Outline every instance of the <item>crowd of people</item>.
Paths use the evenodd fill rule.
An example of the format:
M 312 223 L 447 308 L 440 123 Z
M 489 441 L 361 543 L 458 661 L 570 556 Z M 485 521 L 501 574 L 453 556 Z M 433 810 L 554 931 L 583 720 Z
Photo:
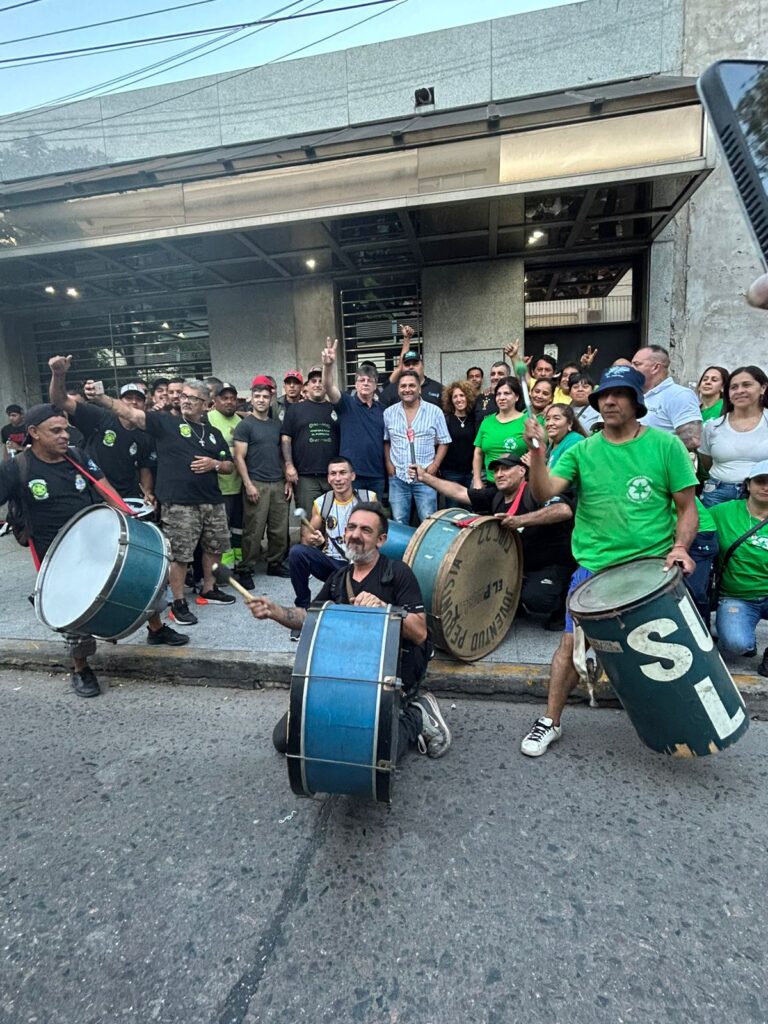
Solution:
M 358 364 L 351 389 L 339 387 L 337 342 L 327 339 L 315 366 L 286 372 L 281 393 L 273 376 L 257 373 L 245 401 L 234 384 L 216 378 L 131 380 L 111 396 L 94 380 L 75 387 L 69 357 L 52 357 L 49 402 L 25 412 L 19 405 L 8 406 L 0 471 L 0 503 L 16 496 L 23 503 L 36 556 L 41 558 L 61 527 L 80 505 L 103 498 L 82 485 L 79 464 L 104 477 L 120 497 L 140 497 L 154 508 L 171 547 L 169 617 L 175 626 L 193 626 L 205 605 L 230 605 L 234 598 L 217 580 L 212 566 L 223 562 L 241 586 L 253 592 L 258 573 L 290 579 L 294 593 L 293 610 L 259 598 L 250 605 L 255 616 L 280 621 L 297 640 L 312 597 L 312 577 L 323 585 L 319 597 L 342 593 L 344 600 L 382 601 L 392 590 L 383 544 L 389 519 L 414 527 L 442 506 L 459 504 L 478 514 L 499 515 L 502 528 L 519 531 L 523 550 L 522 612 L 548 629 L 565 631 L 553 663 L 549 706 L 523 742 L 523 752 L 537 757 L 560 735 L 562 709 L 575 680 L 566 593 L 584 576 L 635 558 L 658 554 L 682 565 L 696 606 L 709 624 L 712 573 L 719 561 L 716 633 L 728 654 L 756 656 L 756 625 L 768 612 L 768 376 L 755 365 L 706 367 L 695 390 L 672 380 L 668 351 L 653 344 L 610 366 L 597 381 L 591 372 L 597 349 L 560 368 L 549 354 L 522 361 L 515 341 L 488 370 L 476 365 L 447 386 L 428 375 L 412 329 L 406 325 L 394 371 L 383 377 L 373 363 Z M 407 731 L 410 740 L 443 754 L 451 739 L 436 703 L 419 697 L 415 674 L 409 698 L 421 702 Z M 86 660 L 91 647 L 74 641 L 73 687 L 82 696 L 96 695 L 98 686 Z M 406 633 L 412 648 L 425 643 L 420 601 L 398 575 L 414 616 Z M 190 639 L 157 617 L 149 622 L 149 642 L 177 645 Z M 48 506 L 22 480 L 45 481 Z M 301 526 L 299 542 L 291 545 L 292 504 Z M 768 648 L 757 669 L 768 676 Z

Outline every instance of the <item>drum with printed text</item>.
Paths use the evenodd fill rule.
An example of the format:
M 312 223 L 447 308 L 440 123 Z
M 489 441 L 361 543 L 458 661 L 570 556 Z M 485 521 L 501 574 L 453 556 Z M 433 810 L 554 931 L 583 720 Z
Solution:
M 517 531 L 503 528 L 496 516 L 474 516 L 465 509 L 451 508 L 436 512 L 423 521 L 412 536 L 402 560 L 411 567 L 421 587 L 433 643 L 463 661 L 474 661 L 490 653 L 501 643 L 510 628 L 518 607 L 522 585 L 522 559 L 520 538 Z
M 731 745 L 745 733 L 749 724 L 745 704 L 687 590 L 679 567 L 665 572 L 663 559 L 640 560 L 601 571 L 575 589 L 568 600 L 572 618 L 583 630 L 642 741 L 653 750 L 677 756 L 701 756 L 717 752 Z

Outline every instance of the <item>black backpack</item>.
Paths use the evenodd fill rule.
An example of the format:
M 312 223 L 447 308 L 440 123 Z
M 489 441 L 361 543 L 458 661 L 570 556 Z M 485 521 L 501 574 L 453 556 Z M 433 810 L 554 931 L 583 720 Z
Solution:
M 29 479 L 29 465 L 27 453 L 23 450 L 15 457 L 14 462 L 18 469 L 19 483 L 18 493 L 8 499 L 6 518 L 15 539 L 21 546 L 28 547 L 32 536 L 32 525 L 26 496 Z

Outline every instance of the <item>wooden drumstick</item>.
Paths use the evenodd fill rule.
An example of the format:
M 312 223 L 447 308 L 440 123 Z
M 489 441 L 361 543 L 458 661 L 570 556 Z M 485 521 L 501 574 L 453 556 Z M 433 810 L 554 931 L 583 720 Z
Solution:
M 226 567 L 214 562 L 212 569 L 215 579 L 217 583 L 227 583 L 235 589 L 243 597 L 246 602 L 251 603 L 254 599 L 252 595 L 233 577 L 229 573 Z
M 312 526 L 310 522 L 306 517 L 306 511 L 302 508 L 297 507 L 294 511 L 294 517 L 300 518 L 301 524 L 310 530 L 314 532 L 314 528 Z

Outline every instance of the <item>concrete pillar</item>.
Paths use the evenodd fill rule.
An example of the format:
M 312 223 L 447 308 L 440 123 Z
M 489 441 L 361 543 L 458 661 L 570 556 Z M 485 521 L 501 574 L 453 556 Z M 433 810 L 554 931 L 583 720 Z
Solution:
M 305 375 L 309 367 L 320 363 L 321 352 L 327 337 L 336 337 L 337 331 L 334 302 L 334 287 L 331 279 L 321 278 L 293 282 L 293 311 L 295 327 L 295 340 L 298 366 Z
M 502 357 L 502 348 L 518 337 L 524 339 L 524 266 L 519 258 L 423 269 L 422 278 L 425 370 L 427 374 L 447 384 L 456 379 L 463 379 L 469 365 L 482 365 L 487 377 L 491 363 Z
M 0 321 L 0 366 L 3 370 L 0 374 L 0 413 L 5 424 L 5 407 L 10 404 L 20 404 L 26 408 L 41 401 L 41 391 L 35 359 L 31 326 L 23 320 L 4 316 Z

